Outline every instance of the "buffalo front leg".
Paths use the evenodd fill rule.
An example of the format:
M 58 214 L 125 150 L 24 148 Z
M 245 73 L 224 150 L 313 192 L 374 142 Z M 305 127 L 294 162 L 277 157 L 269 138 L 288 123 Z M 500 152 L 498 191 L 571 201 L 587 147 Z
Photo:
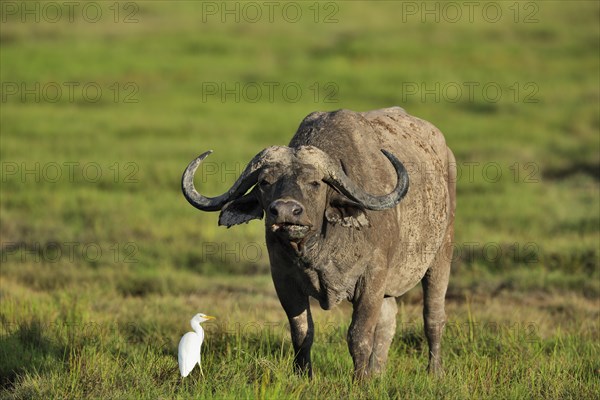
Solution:
M 384 298 L 381 306 L 377 323 L 374 334 L 373 347 L 369 362 L 369 370 L 374 374 L 380 374 L 385 368 L 389 350 L 391 343 L 395 334 L 396 326 L 397 303 L 394 297 Z
M 298 285 L 293 283 L 289 278 L 277 276 L 276 272 L 272 274 L 275 288 L 281 304 L 287 316 L 290 325 L 291 337 L 295 354 L 294 359 L 294 365 L 297 371 L 301 374 L 305 373 L 312 378 L 312 367 L 310 353 L 314 335 L 314 327 L 308 297 L 298 290 Z
M 352 320 L 348 332 L 348 345 L 354 364 L 354 377 L 355 381 L 364 379 L 371 375 L 370 363 L 371 355 L 373 351 L 375 331 L 384 299 L 382 279 L 374 279 L 371 276 L 371 280 L 362 279 L 357 285 L 355 297 L 353 300 L 353 311 Z

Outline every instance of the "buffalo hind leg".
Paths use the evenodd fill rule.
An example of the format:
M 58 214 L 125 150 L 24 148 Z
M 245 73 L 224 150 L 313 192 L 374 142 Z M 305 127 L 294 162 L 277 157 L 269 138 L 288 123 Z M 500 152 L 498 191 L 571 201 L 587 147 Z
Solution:
M 441 340 L 446 320 L 445 309 L 445 297 L 450 271 L 449 265 L 445 269 L 442 262 L 435 262 L 427 272 L 422 281 L 424 300 L 423 314 L 425 333 L 429 348 L 429 358 L 428 371 L 434 375 L 443 375 L 443 371 L 441 357 Z
M 394 336 L 395 335 L 396 325 L 397 304 L 395 297 L 388 297 L 384 299 L 380 309 L 379 318 L 375 330 L 373 343 L 373 347 L 369 362 L 369 369 L 372 374 L 379 374 L 384 371 L 387 360 L 389 349 Z

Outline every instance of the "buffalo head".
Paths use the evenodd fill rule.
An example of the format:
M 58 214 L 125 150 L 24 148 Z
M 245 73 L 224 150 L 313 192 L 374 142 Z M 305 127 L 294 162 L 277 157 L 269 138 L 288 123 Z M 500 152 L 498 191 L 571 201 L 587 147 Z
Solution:
M 238 179 L 226 193 L 213 198 L 208 198 L 198 193 L 194 186 L 193 180 L 194 174 L 200 164 L 212 151 L 204 153 L 189 164 L 182 177 L 182 188 L 184 195 L 190 204 L 203 211 L 220 211 L 219 224 L 228 227 L 255 219 L 261 219 L 265 214 L 267 230 L 289 243 L 298 251 L 305 238 L 311 234 L 321 232 L 325 220 L 345 226 L 358 228 L 369 224 L 364 210 L 382 210 L 394 207 L 408 191 L 408 175 L 402 163 L 392 153 L 381 150 L 394 167 L 397 177 L 396 187 L 391 193 L 381 196 L 371 195 L 356 184 L 346 175 L 340 162 L 334 160 L 321 150 L 312 146 L 289 147 L 275 146 L 263 150 L 250 161 Z

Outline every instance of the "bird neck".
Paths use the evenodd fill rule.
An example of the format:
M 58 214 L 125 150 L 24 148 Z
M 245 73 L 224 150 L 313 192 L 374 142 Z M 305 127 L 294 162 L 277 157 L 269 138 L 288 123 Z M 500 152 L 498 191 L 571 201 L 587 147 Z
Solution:
M 196 333 L 203 333 L 203 329 L 200 324 L 199 322 L 193 321 L 191 322 L 191 326 Z

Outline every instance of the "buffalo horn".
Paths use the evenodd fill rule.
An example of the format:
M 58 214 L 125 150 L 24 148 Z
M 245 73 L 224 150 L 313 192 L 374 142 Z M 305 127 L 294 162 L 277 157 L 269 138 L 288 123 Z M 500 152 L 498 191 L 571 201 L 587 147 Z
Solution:
M 328 158 L 325 164 L 326 175 L 323 180 L 351 199 L 355 201 L 367 209 L 372 210 L 382 210 L 391 208 L 398 204 L 408 191 L 409 185 L 409 179 L 407 171 L 401 162 L 391 153 L 382 149 L 382 153 L 386 156 L 393 166 L 397 176 L 397 181 L 394 189 L 391 193 L 380 196 L 371 195 L 358 186 L 344 173 L 339 165 L 335 164 Z
M 258 175 L 265 161 L 265 155 L 273 148 L 267 148 L 258 154 L 250 161 L 241 175 L 229 190 L 225 193 L 219 196 L 210 198 L 202 195 L 196 190 L 193 182 L 195 172 L 204 159 L 213 152 L 211 150 L 202 154 L 190 163 L 183 174 L 182 179 L 182 190 L 185 197 L 191 205 L 202 211 L 219 211 L 228 202 L 242 196 L 256 183 Z

